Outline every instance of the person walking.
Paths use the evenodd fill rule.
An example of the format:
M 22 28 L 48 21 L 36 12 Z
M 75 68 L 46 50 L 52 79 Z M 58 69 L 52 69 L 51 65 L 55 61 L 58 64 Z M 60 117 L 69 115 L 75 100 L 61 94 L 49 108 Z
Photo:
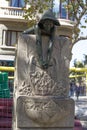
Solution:
M 76 87 L 76 89 L 75 90 L 77 99 L 77 101 L 80 95 L 80 86 L 77 82 Z

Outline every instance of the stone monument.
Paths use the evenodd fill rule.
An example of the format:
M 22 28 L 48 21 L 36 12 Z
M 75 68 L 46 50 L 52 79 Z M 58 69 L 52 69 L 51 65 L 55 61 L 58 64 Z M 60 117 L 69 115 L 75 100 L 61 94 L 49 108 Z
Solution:
M 58 20 L 57 21 L 53 14 L 50 10 L 45 13 L 44 14 L 38 24 L 32 28 L 24 31 L 22 35 L 20 35 L 18 45 L 16 61 L 15 81 L 14 96 L 14 111 L 13 116 L 14 114 L 13 123 L 13 130 L 73 130 L 74 124 L 74 101 L 68 97 L 69 89 L 69 65 L 71 58 L 71 42 L 68 37 L 58 35 L 58 27 L 61 26 Z

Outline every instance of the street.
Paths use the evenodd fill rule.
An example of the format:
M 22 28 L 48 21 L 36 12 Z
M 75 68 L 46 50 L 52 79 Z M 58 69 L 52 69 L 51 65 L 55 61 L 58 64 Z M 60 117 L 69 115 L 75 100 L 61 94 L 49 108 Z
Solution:
M 83 127 L 83 130 L 87 130 L 87 96 L 80 96 L 78 99 L 78 101 L 76 97 L 70 97 L 74 99 L 75 103 L 75 115 L 80 121 Z

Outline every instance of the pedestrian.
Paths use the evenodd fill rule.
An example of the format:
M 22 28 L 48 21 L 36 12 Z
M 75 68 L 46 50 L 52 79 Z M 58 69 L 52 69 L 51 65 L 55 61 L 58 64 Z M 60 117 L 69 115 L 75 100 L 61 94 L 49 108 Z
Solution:
M 73 96 L 73 86 L 71 82 L 70 85 L 69 96 Z
M 77 82 L 75 90 L 77 99 L 77 101 L 80 95 L 80 87 L 78 83 Z

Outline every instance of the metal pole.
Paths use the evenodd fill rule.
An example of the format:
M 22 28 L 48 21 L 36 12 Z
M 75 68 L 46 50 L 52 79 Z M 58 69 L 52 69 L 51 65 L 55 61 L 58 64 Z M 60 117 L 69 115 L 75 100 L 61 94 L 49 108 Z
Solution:
M 9 71 L 14 72 L 16 70 L 14 69 L 16 68 L 12 67 L 0 66 L 0 71 Z

